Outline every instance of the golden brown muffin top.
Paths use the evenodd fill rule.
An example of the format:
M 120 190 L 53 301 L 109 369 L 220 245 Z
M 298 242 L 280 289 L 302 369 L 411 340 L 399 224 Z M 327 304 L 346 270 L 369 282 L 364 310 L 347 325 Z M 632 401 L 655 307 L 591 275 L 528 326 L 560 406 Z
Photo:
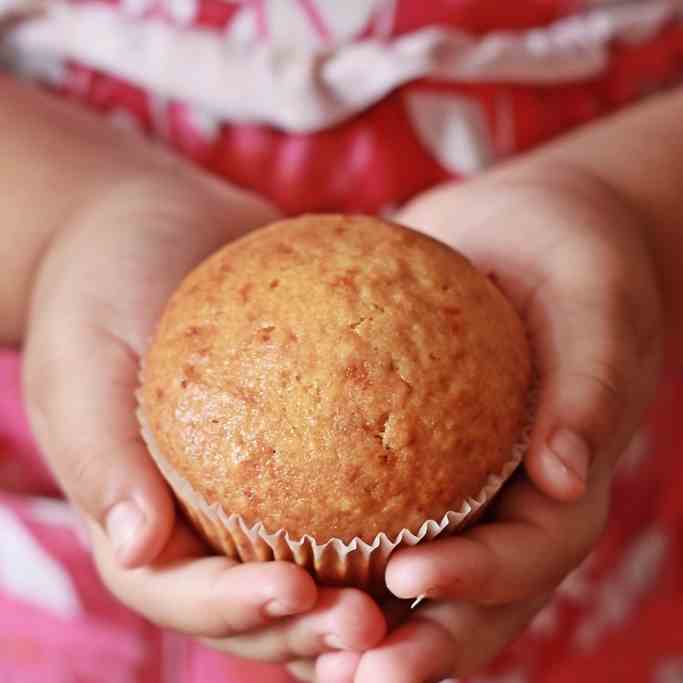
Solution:
M 261 520 L 269 532 L 285 528 L 293 538 L 310 533 L 320 544 L 333 536 L 348 541 L 357 536 L 369 542 L 382 530 L 392 537 L 405 527 L 415 531 L 428 518 L 438 519 L 481 490 L 490 474 L 501 471 L 525 421 L 530 377 L 529 350 L 519 317 L 494 285 L 452 249 L 406 228 L 364 216 L 310 215 L 273 224 L 221 249 L 192 272 L 170 299 L 145 360 L 140 405 L 165 459 L 210 503 L 219 502 L 227 513 L 240 513 L 249 524 Z

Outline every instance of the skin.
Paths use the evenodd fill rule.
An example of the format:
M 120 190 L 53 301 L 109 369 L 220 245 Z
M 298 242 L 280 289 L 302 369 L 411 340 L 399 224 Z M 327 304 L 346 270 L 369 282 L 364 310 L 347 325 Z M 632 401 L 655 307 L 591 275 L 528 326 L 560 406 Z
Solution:
M 328 683 L 369 683 L 377 680 L 422 683 L 477 671 L 520 632 L 560 582 L 587 555 L 605 523 L 613 465 L 638 428 L 656 385 L 663 340 L 673 345 L 681 338 L 683 241 L 680 237 L 683 200 L 676 188 L 683 173 L 683 137 L 680 133 L 683 91 L 661 96 L 464 185 L 439 187 L 412 201 L 398 218 L 456 246 L 495 277 L 529 323 L 541 373 L 541 403 L 525 471 L 500 497 L 491 521 L 463 535 L 396 553 L 387 571 L 387 585 L 399 599 L 427 593 L 432 600 L 410 613 L 399 600 L 380 606 L 357 589 L 319 589 L 305 572 L 288 563 L 240 564 L 212 556 L 175 515 L 170 494 L 141 445 L 133 412 L 138 360 L 165 299 L 190 267 L 226 241 L 275 218 L 278 212 L 258 198 L 213 180 L 143 140 L 113 131 L 95 118 L 10 81 L 0 79 L 0 180 L 5 191 L 0 249 L 0 340 L 25 346 L 25 396 L 34 431 L 66 493 L 89 522 L 94 555 L 103 580 L 122 601 L 155 622 L 201 638 L 217 649 L 263 660 L 288 662 L 296 677 Z M 176 595 L 172 608 L 163 596 Z

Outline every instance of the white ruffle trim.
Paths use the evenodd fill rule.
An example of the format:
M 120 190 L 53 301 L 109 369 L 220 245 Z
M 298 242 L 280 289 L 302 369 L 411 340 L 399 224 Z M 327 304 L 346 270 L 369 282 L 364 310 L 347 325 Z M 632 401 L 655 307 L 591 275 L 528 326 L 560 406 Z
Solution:
M 427 76 L 450 81 L 488 81 L 543 84 L 567 82 L 593 77 L 606 68 L 610 41 L 637 43 L 651 38 L 669 22 L 682 20 L 683 0 L 653 0 L 605 5 L 538 29 L 515 32 L 495 32 L 479 37 L 440 28 L 427 28 L 390 40 L 368 39 L 330 49 L 242 42 L 208 29 L 180 28 L 159 20 L 132 18 L 105 5 L 72 5 L 62 2 L 49 2 L 46 14 L 10 30 L 1 43 L 0 57 L 20 72 L 55 74 L 54 66 L 66 58 L 116 75 L 162 96 L 186 101 L 222 120 L 265 123 L 290 131 L 307 132 L 325 129 L 365 109 L 402 84 Z M 0 0 L 0 15 L 35 3 L 25 0 Z

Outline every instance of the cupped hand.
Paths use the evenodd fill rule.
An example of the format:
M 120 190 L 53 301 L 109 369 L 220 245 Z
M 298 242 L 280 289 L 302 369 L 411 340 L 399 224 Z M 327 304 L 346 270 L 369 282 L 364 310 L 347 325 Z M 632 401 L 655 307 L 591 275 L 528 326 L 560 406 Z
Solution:
M 25 392 L 30 418 L 38 440 L 63 489 L 88 521 L 96 563 L 107 586 L 125 603 L 158 624 L 205 639 L 210 646 L 261 660 L 278 661 L 314 656 L 338 647 L 359 650 L 375 645 L 384 635 L 385 621 L 375 602 L 358 590 L 318 589 L 309 575 L 299 567 L 283 562 L 239 564 L 225 557 L 214 557 L 176 513 L 172 496 L 144 447 L 135 416 L 135 397 L 140 359 L 164 304 L 183 276 L 209 253 L 246 232 L 276 218 L 275 210 L 259 199 L 194 171 L 174 168 L 168 172 L 127 178 L 85 206 L 74 208 L 70 222 L 61 229 L 43 255 L 35 283 L 25 354 Z
M 429 599 L 414 611 L 376 647 L 365 653 L 330 653 L 318 658 L 315 670 L 320 683 L 372 683 L 380 679 L 400 683 L 426 683 L 477 672 L 518 636 L 567 574 L 581 563 L 599 538 L 608 514 L 610 485 L 616 461 L 638 429 L 655 390 L 660 359 L 661 319 L 656 279 L 639 219 L 610 187 L 583 169 L 553 163 L 503 170 L 461 186 L 443 186 L 424 195 L 405 208 L 399 219 L 464 252 L 478 267 L 493 278 L 520 312 L 529 332 L 539 378 L 539 401 L 524 474 L 520 471 L 500 495 L 488 520 L 463 534 L 395 553 L 386 572 L 387 587 L 399 598 L 408 599 L 426 595 Z

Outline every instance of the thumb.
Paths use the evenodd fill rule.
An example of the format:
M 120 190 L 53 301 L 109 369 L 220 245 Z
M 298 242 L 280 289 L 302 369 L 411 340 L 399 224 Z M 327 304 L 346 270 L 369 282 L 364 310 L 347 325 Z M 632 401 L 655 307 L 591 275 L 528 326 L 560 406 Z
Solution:
M 26 353 L 24 380 L 29 416 L 36 436 L 54 473 L 68 496 L 81 511 L 104 529 L 120 563 L 129 567 L 138 566 L 151 561 L 159 554 L 169 537 L 175 518 L 172 497 L 141 442 L 136 422 L 134 393 L 137 379 L 138 356 L 133 350 L 107 330 L 91 327 L 86 320 L 70 320 L 69 330 L 64 330 L 58 321 L 43 320 L 30 341 Z
M 660 357 L 657 299 L 655 295 L 648 296 L 648 279 L 641 280 L 642 286 L 634 296 L 625 285 L 626 273 L 610 272 L 609 263 L 595 264 L 593 283 L 586 283 L 586 274 L 565 276 L 558 271 L 534 294 L 529 307 L 529 321 L 539 367 L 541 381 L 539 406 L 526 465 L 530 477 L 542 491 L 560 500 L 573 501 L 585 492 L 592 465 L 597 461 L 611 468 L 640 425 L 640 420 L 655 391 Z
M 37 438 L 62 487 L 79 509 L 105 531 L 120 564 L 133 568 L 150 562 L 160 553 L 169 538 L 175 519 L 173 497 L 142 443 L 135 412 L 140 357 L 162 307 L 180 280 L 194 265 L 225 242 L 273 217 L 272 209 L 244 193 L 215 191 L 202 182 L 194 187 L 183 178 L 180 183 L 118 188 L 112 196 L 81 213 L 78 222 L 61 233 L 42 262 L 34 290 L 24 368 L 24 381 L 28 412 Z
M 531 479 L 544 493 L 560 500 L 575 500 L 584 492 L 592 462 L 599 461 L 610 468 L 633 435 L 654 392 L 658 378 L 661 337 L 661 311 L 655 277 L 638 216 L 601 179 L 574 168 L 535 166 L 531 163 L 475 180 L 463 192 L 446 185 L 430 192 L 408 206 L 400 217 L 409 224 L 424 227 L 431 235 L 461 249 L 482 271 L 495 273 L 504 291 L 524 316 L 532 339 L 540 378 L 540 396 L 526 467 Z

